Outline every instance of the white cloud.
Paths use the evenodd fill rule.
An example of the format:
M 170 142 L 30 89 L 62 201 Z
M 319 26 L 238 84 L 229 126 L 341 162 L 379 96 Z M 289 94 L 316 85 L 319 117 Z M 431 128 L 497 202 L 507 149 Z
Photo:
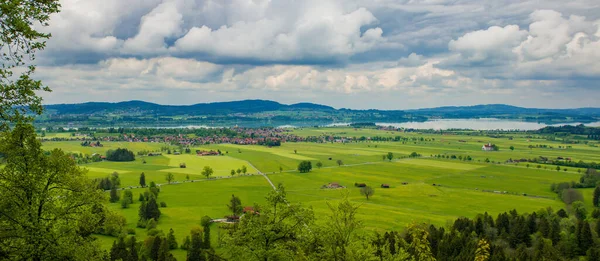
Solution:
M 565 93 L 564 89 L 594 92 L 592 81 L 600 76 L 600 2 L 593 0 L 546 0 L 542 6 L 537 0 L 511 0 L 489 1 L 467 0 L 374 0 L 221 0 L 61 0 L 62 12 L 52 16 L 50 27 L 42 29 L 54 34 L 42 56 L 39 76 L 56 91 L 47 96 L 47 102 L 144 99 L 173 103 L 249 98 L 303 101 L 339 102 L 340 107 L 397 107 L 399 100 L 409 103 L 425 103 L 429 106 L 465 101 L 477 103 L 514 96 L 515 88 L 524 93 L 545 93 L 544 101 L 551 95 L 586 98 L 574 92 Z M 344 105 L 342 101 L 353 101 L 353 105 Z M 571 103 L 579 104 L 574 97 Z
M 480 30 L 468 33 L 456 40 L 449 41 L 449 50 L 458 52 L 466 59 L 473 62 L 478 62 L 499 57 L 505 58 L 506 56 L 511 54 L 512 49 L 520 43 L 526 37 L 527 32 L 519 29 L 519 26 L 515 25 L 508 25 L 504 27 L 492 26 L 485 30 Z
M 349 13 L 343 13 L 333 6 L 328 14 L 323 14 L 322 8 L 310 8 L 299 16 L 296 21 L 287 21 L 281 18 L 265 18 L 252 22 L 239 21 L 229 26 L 224 25 L 219 28 L 213 29 L 206 26 L 194 27 L 183 37 L 177 40 L 172 50 L 181 53 L 201 53 L 228 57 L 245 58 L 254 58 L 259 60 L 276 61 L 291 61 L 295 59 L 333 57 L 346 56 L 367 51 L 383 40 L 381 28 L 370 28 L 361 34 L 361 27 L 371 25 L 378 20 L 366 9 L 360 8 Z M 286 24 L 292 22 L 293 26 Z
M 135 37 L 127 39 L 124 44 L 123 52 L 136 54 L 139 53 L 147 53 L 160 54 L 166 51 L 167 45 L 164 43 L 166 38 L 179 36 L 182 32 L 183 16 L 179 11 L 179 7 L 176 1 L 165 1 L 152 10 L 152 11 L 141 18 L 141 22 L 138 34 Z

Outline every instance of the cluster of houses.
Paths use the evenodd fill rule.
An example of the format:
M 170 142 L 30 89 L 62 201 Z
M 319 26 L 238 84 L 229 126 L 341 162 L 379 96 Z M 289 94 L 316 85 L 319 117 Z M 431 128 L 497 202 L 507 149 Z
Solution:
M 199 156 L 217 156 L 221 154 L 219 153 L 221 152 L 212 150 L 208 151 L 200 150 L 196 150 L 196 154 Z

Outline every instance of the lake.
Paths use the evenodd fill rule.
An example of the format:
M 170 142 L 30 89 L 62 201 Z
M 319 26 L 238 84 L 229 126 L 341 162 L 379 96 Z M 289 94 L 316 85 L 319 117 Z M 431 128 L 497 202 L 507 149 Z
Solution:
M 578 125 L 582 123 L 543 124 L 545 123 L 504 120 L 494 119 L 441 119 L 439 120 L 431 120 L 423 122 L 384 123 L 375 123 L 379 126 L 392 126 L 398 128 L 429 129 L 441 130 L 452 129 L 462 129 L 485 130 L 535 130 L 543 128 L 547 126 Z M 595 122 L 591 123 L 585 123 L 584 125 L 592 127 L 600 127 L 600 122 Z

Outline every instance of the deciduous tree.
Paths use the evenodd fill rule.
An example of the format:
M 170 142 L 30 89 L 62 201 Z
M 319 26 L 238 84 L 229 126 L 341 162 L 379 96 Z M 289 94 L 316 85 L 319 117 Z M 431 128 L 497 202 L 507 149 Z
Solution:
M 374 189 L 369 186 L 364 186 L 366 187 L 362 187 L 360 190 L 361 195 L 365 196 L 368 201 L 373 194 L 374 196 Z
M 101 215 L 92 213 L 103 200 L 103 194 L 70 157 L 60 150 L 54 149 L 47 154 L 41 149 L 41 144 L 36 138 L 34 129 L 31 125 L 18 122 L 13 130 L 2 133 L 0 139 L 0 151 L 3 155 L 4 164 L 0 171 L 0 229 L 1 233 L 0 252 L 6 258 L 16 260 L 70 260 L 98 259 L 99 250 L 91 237 L 91 233 L 100 227 Z M 0 3 L 0 7 L 10 6 L 13 2 Z
M 239 198 L 232 194 L 228 208 L 231 212 L 233 216 L 238 216 L 242 214 L 243 209 L 241 201 Z

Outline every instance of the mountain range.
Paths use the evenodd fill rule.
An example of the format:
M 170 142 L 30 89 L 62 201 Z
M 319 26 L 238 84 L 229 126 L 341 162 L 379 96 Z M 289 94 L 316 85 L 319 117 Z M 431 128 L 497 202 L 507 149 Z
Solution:
M 350 112 L 355 111 L 401 111 L 407 113 L 429 115 L 442 114 L 473 114 L 486 116 L 484 114 L 550 114 L 577 115 L 600 116 L 600 108 L 547 109 L 539 108 L 526 108 L 502 104 L 475 105 L 473 106 L 451 106 L 404 110 L 379 110 L 375 109 L 365 110 L 359 110 L 342 108 L 338 110 L 329 106 L 311 103 L 298 103 L 289 105 L 267 100 L 248 100 L 225 102 L 201 103 L 190 105 L 162 105 L 143 101 L 133 100 L 132 101 L 114 102 L 90 102 L 74 104 L 62 104 L 44 105 L 47 110 L 57 114 L 92 114 L 115 113 L 131 111 L 151 113 L 161 115 L 202 114 L 253 113 L 283 110 L 284 111 L 302 110 L 325 111 L 346 111 Z
M 118 125 L 143 126 L 153 124 L 157 122 L 175 124 L 201 124 L 205 123 L 216 124 L 223 124 L 252 122 L 259 125 L 268 122 L 275 121 L 279 124 L 293 124 L 301 121 L 307 124 L 317 124 L 340 122 L 390 122 L 423 121 L 431 119 L 451 119 L 492 118 L 542 122 L 546 123 L 587 122 L 600 121 L 600 108 L 551 109 L 537 108 L 525 108 L 502 104 L 495 104 L 468 106 L 456 106 L 403 110 L 379 110 L 375 109 L 361 110 L 344 108 L 338 109 L 329 106 L 311 103 L 283 104 L 274 101 L 264 100 L 248 100 L 225 102 L 203 103 L 188 105 L 163 105 L 142 101 L 135 101 L 113 102 L 90 102 L 75 104 L 61 104 L 45 105 L 46 110 L 44 114 L 36 119 L 38 123 L 51 123 L 83 125 Z

